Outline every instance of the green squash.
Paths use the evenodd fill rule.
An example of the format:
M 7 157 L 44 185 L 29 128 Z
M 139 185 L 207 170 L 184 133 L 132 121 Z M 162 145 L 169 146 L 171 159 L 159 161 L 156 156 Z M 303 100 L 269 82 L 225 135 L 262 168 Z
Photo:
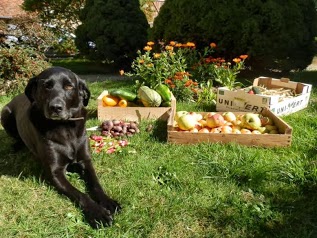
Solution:
M 141 101 L 145 107 L 159 107 L 162 101 L 162 99 L 159 93 L 152 89 L 146 86 L 141 86 L 138 91 L 138 97 Z

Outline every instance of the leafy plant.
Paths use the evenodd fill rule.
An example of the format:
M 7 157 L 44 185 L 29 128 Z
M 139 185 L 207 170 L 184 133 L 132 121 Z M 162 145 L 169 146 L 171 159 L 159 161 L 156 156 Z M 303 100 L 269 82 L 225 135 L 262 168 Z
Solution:
M 40 73 L 43 70 L 50 66 L 50 64 L 46 60 L 44 55 L 38 52 L 31 48 L 12 47 L 14 48 L 0 48 L 0 95 L 9 94 L 15 94 L 22 91 L 29 79 Z

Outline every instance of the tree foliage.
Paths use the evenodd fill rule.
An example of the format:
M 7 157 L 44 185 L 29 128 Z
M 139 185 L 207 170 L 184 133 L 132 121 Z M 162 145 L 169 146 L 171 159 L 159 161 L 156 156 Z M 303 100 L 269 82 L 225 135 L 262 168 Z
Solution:
M 69 34 L 74 32 L 76 28 L 79 23 L 79 14 L 84 5 L 85 0 L 25 0 L 22 6 L 24 10 L 37 13 L 43 23 L 49 26 L 60 36 L 65 35 L 65 33 Z
M 315 4 L 313 0 L 270 0 L 266 1 L 258 0 L 234 0 L 230 1 L 210 0 L 211 1 L 201 0 L 194 1 L 188 0 L 166 0 L 159 13 L 159 15 L 154 21 L 152 32 L 153 39 L 166 41 L 175 40 L 183 42 L 186 41 L 194 41 L 198 45 L 205 45 L 211 42 L 217 42 L 226 55 L 231 56 L 248 53 L 253 59 L 298 57 L 299 54 L 310 52 L 316 32 L 315 24 L 316 18 Z
M 88 56 L 93 59 L 103 60 L 120 61 L 126 59 L 132 59 L 136 54 L 137 50 L 143 47 L 147 40 L 147 31 L 149 26 L 144 14 L 140 8 L 139 0 L 87 0 L 84 8 L 80 16 L 82 23 L 76 30 L 76 44 L 81 53 Z

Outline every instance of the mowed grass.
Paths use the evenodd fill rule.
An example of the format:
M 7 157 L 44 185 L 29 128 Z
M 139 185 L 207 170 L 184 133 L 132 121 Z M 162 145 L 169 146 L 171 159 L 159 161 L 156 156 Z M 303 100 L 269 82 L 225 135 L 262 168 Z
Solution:
M 158 237 L 182 238 L 205 237 L 286 237 L 298 238 L 317 237 L 317 119 L 317 92 L 314 88 L 308 108 L 282 118 L 293 127 L 292 146 L 288 148 L 257 148 L 231 144 L 226 145 L 202 143 L 195 145 L 175 145 L 166 142 L 166 123 L 161 121 L 141 121 L 140 126 L 141 132 L 128 139 L 130 144 L 119 153 L 109 154 L 92 154 L 92 159 L 100 181 L 108 194 L 119 201 L 124 209 L 115 216 L 114 226 L 95 230 L 85 222 L 80 210 L 65 197 L 58 194 L 55 190 L 42 180 L 43 172 L 27 150 L 16 152 L 11 149 L 12 141 L 0 127 L 0 237 L 127 237 L 131 238 Z M 96 99 L 103 89 L 122 87 L 131 87 L 131 82 L 105 80 L 89 83 L 92 95 L 88 109 L 90 113 L 87 128 L 101 123 L 96 119 Z M 197 105 L 178 103 L 176 108 L 197 111 L 201 110 Z M 76 174 L 68 174 L 70 180 L 84 191 L 83 185 Z M 3 96 L 0 100 L 0 108 L 11 98 Z M 305 73 L 294 75 L 303 81 L 308 80 Z M 151 124 L 153 129 L 150 133 L 145 130 Z M 316 73 L 309 76 L 309 80 L 316 78 Z M 315 86 L 317 81 L 311 81 Z

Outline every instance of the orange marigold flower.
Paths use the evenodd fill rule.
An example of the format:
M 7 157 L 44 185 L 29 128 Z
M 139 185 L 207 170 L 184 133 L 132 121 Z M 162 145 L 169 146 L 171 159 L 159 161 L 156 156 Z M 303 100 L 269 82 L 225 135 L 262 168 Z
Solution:
M 212 48 L 216 48 L 217 44 L 216 46 L 216 43 L 212 43 L 214 42 L 210 43 L 210 47 Z
M 178 48 L 182 47 L 182 44 L 181 43 L 177 43 L 176 42 L 175 47 L 179 47 Z
M 144 62 L 143 58 L 142 60 L 141 58 L 139 61 L 139 64 L 143 64 Z
M 172 80 L 170 79 L 165 79 L 165 83 L 168 84 L 172 84 Z
M 169 45 L 174 46 L 176 45 L 176 42 L 174 41 L 170 41 Z
M 244 60 L 244 59 L 248 58 L 248 55 L 240 55 L 240 58 Z
M 160 53 L 156 53 L 152 56 L 156 59 L 158 59 L 159 58 L 161 54 Z
M 190 87 L 188 86 L 192 85 L 193 81 L 192 80 L 188 80 L 184 85 L 186 87 Z
M 188 47 L 195 47 L 195 43 L 191 42 L 187 42 L 186 45 Z
M 145 46 L 144 49 L 146 51 L 151 51 L 152 49 L 153 48 L 149 46 Z
M 169 51 L 173 51 L 174 47 L 169 45 L 164 48 Z
M 235 58 L 234 57 L 233 62 L 237 63 L 241 62 L 241 59 L 239 58 Z
M 147 42 L 148 47 L 149 46 L 153 46 L 155 43 L 152 41 L 148 41 L 150 42 Z

